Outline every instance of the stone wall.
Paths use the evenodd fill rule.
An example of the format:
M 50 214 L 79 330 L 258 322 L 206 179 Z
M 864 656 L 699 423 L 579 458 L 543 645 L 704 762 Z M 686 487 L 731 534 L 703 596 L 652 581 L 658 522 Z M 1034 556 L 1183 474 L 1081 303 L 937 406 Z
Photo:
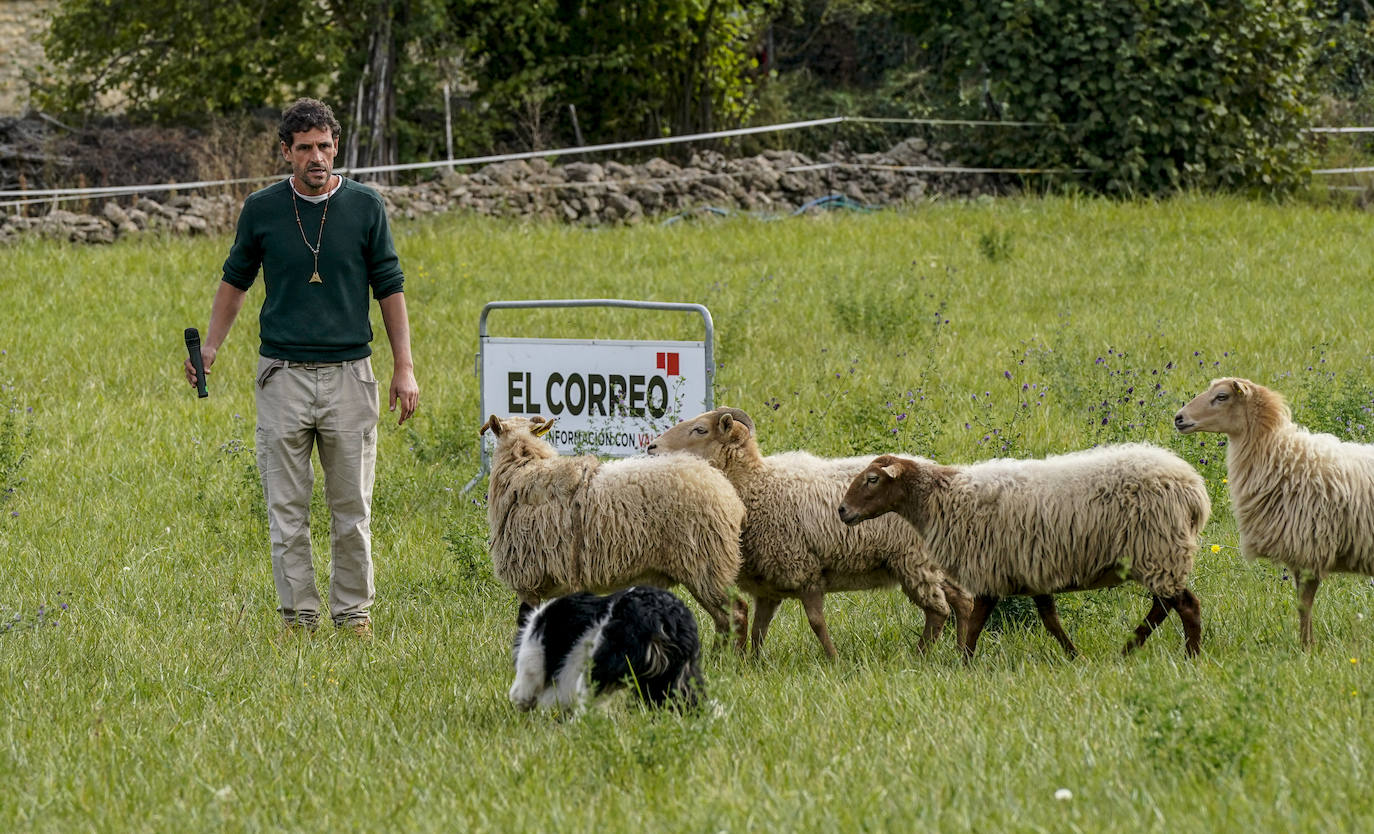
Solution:
M 574 162 L 555 166 L 541 159 L 495 163 L 470 174 L 449 173 L 415 186 L 374 186 L 386 201 L 391 218 L 412 219 L 454 210 L 489 216 L 539 219 L 589 225 L 659 222 L 705 213 L 724 214 L 744 212 L 773 216 L 838 207 L 871 208 L 941 198 L 968 198 L 1000 190 L 988 176 L 911 170 L 918 167 L 938 167 L 950 148 L 929 149 L 922 139 L 912 138 L 881 154 L 853 154 L 839 149 L 813 159 L 794 151 L 770 151 L 754 157 L 732 158 L 710 151 L 695 153 L 685 166 L 657 158 L 641 164 Z M 34 235 L 101 244 L 148 231 L 182 234 L 232 231 L 241 201 L 225 193 L 152 199 L 147 197 L 109 201 L 80 214 L 58 207 L 0 215 L 0 243 Z
M 0 116 L 22 115 L 30 106 L 30 89 L 24 73 L 34 71 L 42 62 L 44 52 L 40 43 L 47 30 L 51 11 L 57 5 L 56 0 L 0 0 Z

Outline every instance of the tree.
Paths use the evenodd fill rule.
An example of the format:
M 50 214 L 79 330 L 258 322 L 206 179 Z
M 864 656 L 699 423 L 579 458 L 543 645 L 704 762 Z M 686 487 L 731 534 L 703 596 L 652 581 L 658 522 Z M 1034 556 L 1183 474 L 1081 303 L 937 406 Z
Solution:
M 1006 0 L 998 3 L 946 0 L 925 4 L 906 18 L 913 31 L 928 32 L 944 78 L 960 101 L 978 108 L 982 117 L 1048 123 L 1048 128 L 986 134 L 985 161 L 995 165 L 1063 167 L 1085 170 L 1088 185 L 1110 193 L 1160 193 L 1188 187 L 1290 191 L 1304 180 L 1310 146 L 1301 135 L 1308 122 L 1313 31 L 1312 4 L 1305 0 L 1150 0 Z
M 756 48 L 764 19 L 778 0 L 459 0 L 250 0 L 247 4 L 185 0 L 62 0 L 54 16 L 46 47 L 58 71 L 57 82 L 40 94 L 45 105 L 64 113 L 97 113 L 103 98 L 121 96 L 133 119 L 177 124 L 284 104 L 304 93 L 329 100 L 344 126 L 343 166 L 382 166 L 436 150 L 437 116 L 445 111 L 444 89 L 459 81 L 464 88 L 459 152 L 572 143 L 580 132 L 594 142 L 694 132 L 743 123 L 750 111 L 756 78 Z
M 495 145 L 512 138 L 531 148 L 575 141 L 579 132 L 588 143 L 687 134 L 744 123 L 752 105 L 751 94 L 756 84 L 757 48 L 769 10 L 777 4 L 768 0 L 538 0 L 523 3 L 481 0 L 467 4 L 454 22 L 465 33 L 466 68 L 474 91 L 470 99 L 469 124 Z M 514 133 L 501 125 L 519 125 Z
M 207 116 L 242 112 L 282 101 L 282 90 L 322 90 L 343 53 L 328 26 L 321 26 L 318 7 L 303 0 L 253 0 L 231 3 L 208 0 L 64 0 L 57 6 L 45 44 L 46 54 L 56 67 L 56 81 L 37 92 L 42 105 L 66 114 L 99 112 L 102 99 L 121 99 L 134 117 L 155 121 L 186 121 Z

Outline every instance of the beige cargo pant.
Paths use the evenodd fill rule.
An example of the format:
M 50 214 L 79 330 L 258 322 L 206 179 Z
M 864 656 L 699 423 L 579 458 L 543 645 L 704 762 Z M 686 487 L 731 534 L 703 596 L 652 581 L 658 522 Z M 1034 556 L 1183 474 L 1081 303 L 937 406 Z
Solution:
M 255 387 L 257 411 L 256 454 L 265 496 L 270 532 L 273 575 L 284 621 L 313 628 L 319 623 L 321 599 L 315 583 L 310 530 L 310 507 L 314 476 L 311 460 L 312 448 L 317 448 L 325 480 L 325 496 L 330 515 L 331 545 L 329 611 L 335 626 L 368 618 L 374 595 L 370 526 L 379 408 L 378 385 L 368 358 L 337 363 L 290 362 L 260 357 Z

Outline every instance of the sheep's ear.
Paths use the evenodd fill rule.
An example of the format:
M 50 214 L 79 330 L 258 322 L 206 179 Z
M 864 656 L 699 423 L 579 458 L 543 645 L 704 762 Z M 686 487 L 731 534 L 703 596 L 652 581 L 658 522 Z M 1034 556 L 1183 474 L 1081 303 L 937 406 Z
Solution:
M 728 413 L 724 413 L 719 416 L 717 425 L 722 434 L 728 436 L 735 422 L 734 417 Z
M 539 423 L 534 424 L 531 429 L 532 433 L 535 437 L 542 437 L 549 432 L 556 422 L 556 418 L 552 418 Z
M 1253 392 L 1253 385 L 1246 380 L 1232 379 L 1232 386 L 1234 393 L 1243 398 L 1249 398 Z
M 900 473 L 899 467 L 895 464 L 890 464 L 885 466 L 880 467 L 880 470 L 888 477 L 895 480 L 899 477 Z
M 499 437 L 504 430 L 501 422 L 495 414 L 489 416 L 488 420 L 479 428 L 479 437 L 489 429 L 493 435 Z

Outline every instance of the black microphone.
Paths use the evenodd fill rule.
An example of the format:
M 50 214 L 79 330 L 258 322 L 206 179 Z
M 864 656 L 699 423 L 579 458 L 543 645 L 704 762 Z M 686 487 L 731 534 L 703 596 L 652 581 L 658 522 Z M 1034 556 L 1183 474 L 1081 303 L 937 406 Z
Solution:
M 200 348 L 201 344 L 198 330 L 194 327 L 185 329 L 185 341 L 191 363 L 196 373 L 196 382 L 199 399 L 209 396 L 206 385 L 206 377 Z

